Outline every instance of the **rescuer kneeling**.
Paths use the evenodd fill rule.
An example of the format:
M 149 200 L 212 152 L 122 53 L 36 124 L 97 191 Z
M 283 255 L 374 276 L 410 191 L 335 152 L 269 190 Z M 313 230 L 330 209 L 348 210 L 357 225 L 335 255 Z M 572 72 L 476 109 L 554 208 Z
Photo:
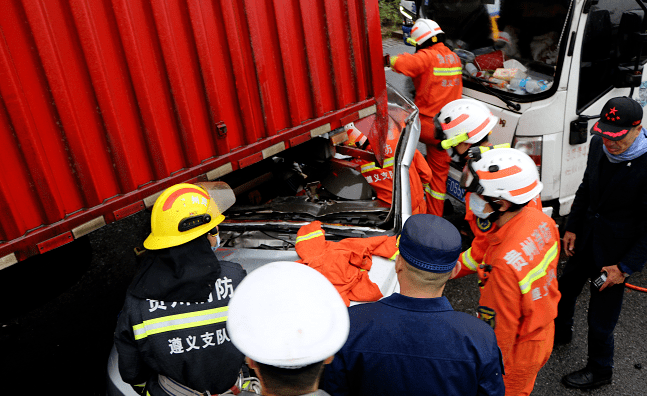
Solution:
M 178 394 L 187 389 L 216 394 L 229 390 L 238 380 L 244 357 L 231 342 L 226 329 L 228 303 L 234 291 L 245 275 L 245 270 L 238 264 L 218 260 L 212 250 L 212 240 L 217 244 L 217 225 L 225 219 L 223 212 L 235 203 L 234 193 L 225 182 L 212 182 L 199 185 L 178 184 L 167 189 L 158 197 L 152 209 L 151 222 L 152 232 L 143 243 L 147 251 L 144 256 L 141 270 L 135 277 L 127 292 L 125 303 L 119 318 L 115 335 L 115 345 L 119 355 L 119 369 L 122 379 L 133 386 L 139 393 L 155 396 Z

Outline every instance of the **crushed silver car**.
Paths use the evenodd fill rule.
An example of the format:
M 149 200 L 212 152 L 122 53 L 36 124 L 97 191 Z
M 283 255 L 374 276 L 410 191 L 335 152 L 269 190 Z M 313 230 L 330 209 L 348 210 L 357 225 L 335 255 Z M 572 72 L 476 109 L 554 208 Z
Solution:
M 222 179 L 232 187 L 237 197 L 237 203 L 225 213 L 227 218 L 220 226 L 221 247 L 215 252 L 219 259 L 240 263 L 248 273 L 268 263 L 276 261 L 296 261 L 300 259 L 295 249 L 297 232 L 303 226 L 319 220 L 328 240 L 334 241 L 346 238 L 360 238 L 398 234 L 404 222 L 411 214 L 411 197 L 409 179 L 409 167 L 412 162 L 420 132 L 418 110 L 412 102 L 388 85 L 389 117 L 389 130 L 364 132 L 376 143 L 386 141 L 385 134 L 399 134 L 399 140 L 393 156 L 393 191 L 391 205 L 379 202 L 371 186 L 357 170 L 339 165 L 352 160 L 353 154 L 372 156 L 380 163 L 378 154 L 368 151 L 362 154 L 360 149 L 344 150 L 343 144 L 334 144 L 347 133 L 341 128 L 275 156 L 256 165 L 233 173 Z M 373 255 L 372 268 L 368 271 L 369 279 L 378 286 L 383 296 L 387 296 L 399 290 L 393 260 Z M 123 382 L 119 373 L 117 352 L 113 345 L 108 364 L 108 395 L 136 395 L 131 386 Z M 366 125 L 371 125 L 370 120 L 366 120 Z

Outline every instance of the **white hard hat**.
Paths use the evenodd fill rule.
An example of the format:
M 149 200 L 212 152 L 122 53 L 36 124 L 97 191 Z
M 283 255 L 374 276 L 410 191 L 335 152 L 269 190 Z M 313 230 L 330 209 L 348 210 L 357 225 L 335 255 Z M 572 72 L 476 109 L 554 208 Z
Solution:
M 438 138 L 442 141 L 441 146 L 445 149 L 456 146 L 462 142 L 471 143 L 477 143 L 490 133 L 499 120 L 484 104 L 472 99 L 457 99 L 446 104 L 440 111 L 437 116 L 438 123 L 437 128 Z
M 320 273 L 304 264 L 292 262 L 273 262 L 265 265 L 251 272 L 236 289 L 229 305 L 227 328 L 231 341 L 241 352 L 254 361 L 281 368 L 298 368 L 322 361 L 336 353 L 344 345 L 349 333 L 349 319 L 347 307 L 333 285 Z
M 436 22 L 430 19 L 426 19 L 420 18 L 415 23 L 410 32 L 412 38 L 416 43 L 418 45 L 422 44 L 430 38 L 436 36 L 437 34 L 444 33 Z
M 481 153 L 479 161 L 470 161 L 466 167 L 461 182 L 462 186 L 468 190 L 484 196 L 503 199 L 516 204 L 525 204 L 539 194 L 543 188 L 535 162 L 526 154 L 519 150 L 510 148 L 497 148 Z

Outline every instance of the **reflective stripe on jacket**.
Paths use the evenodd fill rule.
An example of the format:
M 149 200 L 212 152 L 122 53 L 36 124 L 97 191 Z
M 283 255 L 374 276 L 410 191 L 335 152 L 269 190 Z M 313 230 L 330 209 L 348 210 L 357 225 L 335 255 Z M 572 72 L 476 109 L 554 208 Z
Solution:
M 119 370 L 124 382 L 135 384 L 146 382 L 146 391 L 153 396 L 169 396 L 160 387 L 158 379 L 159 373 L 185 386 L 202 392 L 207 390 L 215 394 L 226 392 L 236 381 L 245 357 L 232 344 L 226 330 L 228 303 L 235 289 L 245 276 L 245 272 L 239 264 L 220 261 L 221 272 L 207 301 L 198 301 L 178 302 L 136 298 L 132 294 L 127 294 L 123 309 L 119 317 L 115 334 L 115 345 L 119 354 Z
M 551 218 L 535 208 L 525 207 L 502 227 L 487 235 L 490 245 L 484 255 L 484 268 L 478 268 L 481 291 L 479 312 L 486 312 L 495 328 L 495 333 L 504 358 L 504 364 L 513 352 L 515 344 L 529 340 L 536 340 L 546 336 L 545 329 L 553 323 L 553 319 L 557 316 L 557 306 L 560 296 L 558 289 L 556 274 L 560 245 L 558 228 Z
M 467 192 L 465 196 L 465 219 L 468 223 L 474 235 L 470 248 L 463 252 L 458 259 L 461 266 L 461 270 L 455 278 L 457 278 L 476 272 L 478 265 L 483 262 L 483 256 L 489 245 L 487 236 L 490 232 L 494 232 L 497 228 L 495 224 L 486 219 L 481 219 L 475 216 L 470 207 L 470 201 L 472 193 Z M 525 206 L 542 211 L 542 205 L 540 197 L 536 196 Z
M 414 54 L 400 54 L 392 68 L 396 71 L 412 78 L 416 90 L 415 103 L 419 108 L 420 114 L 432 117 L 446 104 L 462 97 L 462 65 L 459 57 L 441 42 L 430 47 L 420 50 Z

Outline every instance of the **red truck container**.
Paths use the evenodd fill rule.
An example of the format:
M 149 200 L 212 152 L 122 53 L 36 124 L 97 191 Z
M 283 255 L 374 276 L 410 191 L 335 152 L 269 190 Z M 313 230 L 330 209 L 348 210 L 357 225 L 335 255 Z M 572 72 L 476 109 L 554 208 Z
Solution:
M 378 5 L 376 0 L 152 0 L 0 0 L 0 269 L 65 244 L 92 231 L 151 206 L 160 192 L 171 184 L 215 179 L 374 113 L 378 129 L 387 129 L 387 100 Z

